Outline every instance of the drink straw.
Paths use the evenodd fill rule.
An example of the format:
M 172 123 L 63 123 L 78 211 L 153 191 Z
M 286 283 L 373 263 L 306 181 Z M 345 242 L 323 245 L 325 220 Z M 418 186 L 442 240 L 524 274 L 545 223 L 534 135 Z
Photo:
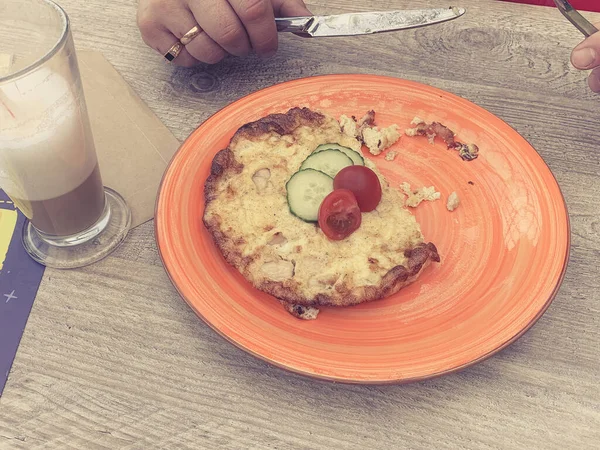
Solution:
M 2 97 L 4 96 L 1 90 L 0 91 L 0 103 L 8 112 L 13 119 L 17 119 L 16 118 L 13 112 L 13 111 L 8 105 L 9 102 L 8 101 L 5 97 L 4 100 Z

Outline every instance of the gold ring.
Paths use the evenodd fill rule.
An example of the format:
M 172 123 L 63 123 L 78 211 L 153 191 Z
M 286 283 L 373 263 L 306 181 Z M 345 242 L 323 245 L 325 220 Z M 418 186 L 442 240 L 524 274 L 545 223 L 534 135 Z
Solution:
M 167 53 L 164 54 L 165 59 L 170 62 L 174 60 L 181 52 L 184 46 L 180 41 L 178 41 L 169 49 Z
M 199 26 L 195 26 L 184 35 L 183 36 L 180 40 L 180 41 L 183 45 L 187 45 L 188 44 L 202 32 L 202 30 Z

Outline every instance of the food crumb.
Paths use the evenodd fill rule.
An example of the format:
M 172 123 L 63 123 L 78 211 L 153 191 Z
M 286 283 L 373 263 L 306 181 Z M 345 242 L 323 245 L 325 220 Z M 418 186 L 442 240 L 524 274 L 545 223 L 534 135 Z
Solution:
M 448 197 L 447 202 L 447 207 L 448 211 L 453 211 L 459 206 L 460 202 L 460 200 L 456 192 L 452 192 Z
M 424 121 L 420 118 L 418 117 L 414 117 L 410 124 L 410 125 L 414 125 L 417 127 L 413 128 L 409 128 L 405 130 L 405 134 L 408 136 L 413 137 L 420 135 L 423 130 L 425 129 L 426 125 Z
M 375 116 L 375 111 L 371 110 L 366 113 L 361 119 L 357 120 L 355 116 L 349 117 L 345 115 L 341 115 L 339 121 L 340 127 L 342 132 L 347 135 L 351 137 L 355 138 L 361 142 L 363 142 L 363 130 L 370 127 L 374 126 Z
M 390 150 L 385 156 L 385 160 L 388 161 L 393 161 L 396 157 L 398 153 L 397 151 Z
M 362 132 L 363 140 L 365 144 L 368 148 L 371 154 L 378 155 L 398 141 L 401 136 L 398 125 L 394 124 L 386 128 L 379 129 L 376 127 L 368 128 L 364 128 Z
M 459 155 L 463 160 L 467 161 L 471 161 L 477 158 L 479 153 L 479 149 L 477 145 L 473 144 L 459 144 L 455 148 L 459 151 Z
M 351 137 L 356 138 L 358 134 L 357 131 L 357 124 L 354 119 L 349 117 L 345 115 L 341 115 L 339 120 L 340 126 L 343 133 Z
M 340 127 L 342 132 L 347 135 L 355 138 L 367 146 L 371 154 L 378 155 L 390 147 L 400 139 L 401 135 L 398 125 L 394 124 L 388 127 L 379 129 L 375 124 L 375 112 L 370 110 L 358 121 L 355 116 L 349 117 L 345 115 L 340 116 L 339 121 Z
M 426 201 L 433 201 L 437 200 L 441 198 L 441 194 L 437 192 L 434 186 L 427 187 L 423 187 L 415 191 L 413 191 L 409 183 L 405 182 L 400 186 L 404 193 L 407 197 L 405 203 L 409 207 L 416 208 L 421 202 Z
M 416 127 L 405 129 L 404 133 L 408 136 L 412 137 L 419 136 L 426 136 L 430 144 L 434 144 L 435 138 L 439 137 L 445 142 L 448 149 L 456 150 L 463 161 L 472 161 L 478 158 L 479 154 L 479 147 L 474 144 L 467 144 L 457 141 L 455 133 L 446 126 L 438 122 L 427 123 L 423 121 L 419 117 L 415 117 L 411 123 Z

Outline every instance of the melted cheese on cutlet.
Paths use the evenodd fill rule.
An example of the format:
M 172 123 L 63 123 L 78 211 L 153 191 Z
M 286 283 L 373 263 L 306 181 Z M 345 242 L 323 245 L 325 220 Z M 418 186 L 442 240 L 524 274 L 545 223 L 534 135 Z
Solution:
M 335 120 L 316 130 L 306 127 L 296 130 L 295 137 L 272 135 L 258 141 L 238 140 L 232 148 L 238 161 L 244 165 L 243 171 L 226 180 L 220 187 L 221 195 L 208 206 L 208 214 L 218 214 L 221 220 L 221 228 L 234 240 L 242 237 L 245 244 L 238 247 L 243 255 L 255 258 L 247 270 L 255 281 L 264 277 L 260 269 L 265 263 L 282 259 L 295 263 L 293 278 L 300 286 L 300 290 L 308 297 L 333 290 L 335 285 L 344 281 L 351 287 L 378 285 L 386 273 L 395 266 L 407 264 L 404 249 L 411 248 L 424 241 L 419 226 L 412 214 L 405 209 L 403 195 L 390 187 L 370 161 L 365 159 L 366 165 L 375 171 L 380 178 L 382 186 L 382 199 L 375 212 L 363 213 L 361 227 L 349 237 L 341 241 L 330 241 L 315 224 L 307 223 L 292 215 L 287 204 L 286 183 L 310 153 L 320 144 L 335 142 L 361 152 L 361 143 L 342 133 Z M 260 193 L 252 177 L 260 169 L 270 169 L 270 178 Z M 269 244 L 277 232 L 283 235 L 285 242 L 273 245 Z

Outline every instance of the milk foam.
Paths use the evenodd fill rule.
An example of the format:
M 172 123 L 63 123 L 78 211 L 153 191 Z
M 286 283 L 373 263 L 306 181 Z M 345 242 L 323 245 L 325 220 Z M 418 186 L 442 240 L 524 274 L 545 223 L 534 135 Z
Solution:
M 0 186 L 11 197 L 33 201 L 54 198 L 65 194 L 79 186 L 91 173 L 97 162 L 92 138 L 79 114 L 79 93 L 60 75 L 46 68 L 41 68 L 23 78 L 0 85 L 0 160 Z

